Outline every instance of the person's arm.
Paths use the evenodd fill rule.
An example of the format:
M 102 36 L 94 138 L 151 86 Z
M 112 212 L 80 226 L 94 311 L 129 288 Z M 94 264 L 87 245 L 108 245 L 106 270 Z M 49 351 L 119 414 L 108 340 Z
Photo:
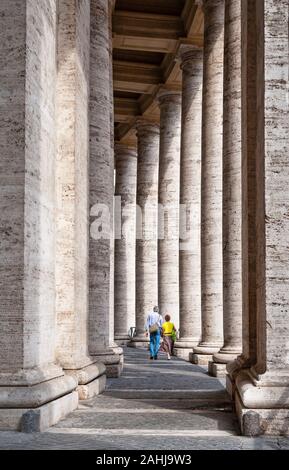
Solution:
M 149 328 L 150 325 L 149 324 L 150 315 L 148 315 L 145 326 L 146 336 L 148 336 Z

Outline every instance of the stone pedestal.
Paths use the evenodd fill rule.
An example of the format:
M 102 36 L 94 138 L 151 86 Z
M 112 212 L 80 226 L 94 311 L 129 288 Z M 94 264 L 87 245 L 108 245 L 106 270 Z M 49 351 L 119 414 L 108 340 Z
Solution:
M 159 308 L 162 315 L 169 314 L 177 329 L 179 325 L 179 208 L 180 186 L 180 155 L 181 133 L 181 94 L 167 89 L 163 89 L 159 92 L 160 120 L 160 145 L 159 168 L 159 193 L 158 224 L 158 288 Z
M 226 376 L 226 364 L 234 360 L 242 351 L 242 224 L 242 157 L 241 134 L 241 0 L 225 1 L 224 64 L 224 108 L 223 131 L 223 300 L 224 344 L 220 351 L 212 356 L 215 364 L 209 365 L 209 373 L 215 376 Z
M 146 319 L 148 314 L 158 302 L 157 236 L 158 194 L 159 143 L 159 125 L 140 118 L 137 122 L 138 155 L 137 176 L 137 203 L 136 264 L 136 332 L 137 334 L 129 344 L 132 347 L 147 347 L 148 343 L 148 339 L 145 335 L 145 327 Z
M 114 338 L 118 344 L 126 344 L 130 341 L 129 332 L 130 328 L 135 326 L 135 313 L 136 309 L 135 302 L 135 257 L 136 235 L 136 188 L 137 166 L 137 154 L 135 148 L 131 148 L 125 145 L 116 144 L 115 148 L 116 164 L 116 172 L 115 197 L 120 198 L 121 208 L 121 214 L 117 216 L 120 219 L 121 227 L 120 239 L 115 239 L 115 295 L 114 306 L 115 310 L 114 331 L 115 331 Z
M 256 71 L 257 83 L 257 95 L 255 112 L 257 127 L 256 131 L 255 164 L 258 183 L 251 191 L 251 196 L 255 198 L 256 210 L 255 219 L 248 221 L 255 227 L 256 247 L 256 354 L 255 363 L 235 374 L 235 401 L 242 431 L 246 435 L 274 434 L 284 435 L 289 433 L 289 329 L 288 325 L 289 283 L 288 239 L 289 233 L 289 222 L 287 214 L 289 209 L 288 194 L 288 185 L 289 171 L 287 163 L 287 150 L 289 143 L 289 119 L 287 78 L 288 74 L 288 25 L 289 17 L 287 0 L 276 3 L 272 0 L 265 0 L 251 5 L 255 11 L 255 23 L 248 32 L 248 36 L 258 34 Z M 250 9 L 243 17 L 243 25 L 247 29 Z M 243 64 L 247 71 L 247 63 Z
M 1 196 L 0 201 L 1 233 L 0 261 L 0 428 L 30 431 L 38 431 L 46 429 L 77 407 L 78 397 L 76 392 L 77 382 L 74 378 L 65 376 L 61 367 L 56 364 L 55 351 L 56 326 L 55 303 L 55 172 L 56 139 L 55 110 L 57 68 L 56 61 L 57 2 L 32 2 L 24 0 L 20 2 L 6 2 L 1 7 L 0 23 L 2 42 L 2 65 L 0 75 L 1 98 L 0 139 L 2 152 L 1 161 Z
M 121 350 L 114 345 L 112 336 L 113 308 L 111 304 L 112 300 L 112 271 L 113 267 L 112 258 L 113 208 L 114 187 L 113 182 L 113 159 L 111 138 L 112 134 L 111 123 L 111 97 L 110 46 L 111 42 L 110 35 L 110 7 L 109 2 L 102 0 L 91 0 L 90 5 L 90 153 L 89 176 L 90 235 L 89 244 L 89 351 L 91 356 L 107 365 L 107 375 L 113 374 L 115 376 L 121 368 Z
M 204 73 L 203 96 L 202 143 L 202 197 L 201 236 L 201 253 L 202 265 L 201 269 L 202 295 L 202 340 L 194 350 L 191 360 L 195 363 L 207 364 L 214 353 L 218 352 L 223 344 L 223 283 L 222 278 L 223 274 L 222 237 L 222 180 L 223 120 L 223 72 L 224 28 L 224 0 L 207 0 L 203 1 L 204 15 Z
M 201 146 L 202 120 L 202 93 L 203 71 L 203 50 L 195 47 L 182 45 L 180 49 L 180 54 L 182 73 L 182 116 L 181 139 L 180 220 L 180 274 L 180 328 L 179 339 L 175 344 L 175 354 L 188 361 L 193 348 L 199 343 L 201 336 L 201 245 L 200 241 L 201 229 Z

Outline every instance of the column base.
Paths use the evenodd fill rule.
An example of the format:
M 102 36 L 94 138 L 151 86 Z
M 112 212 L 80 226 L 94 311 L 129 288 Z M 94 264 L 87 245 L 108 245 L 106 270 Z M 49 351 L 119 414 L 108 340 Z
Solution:
M 198 343 L 198 341 L 191 340 L 188 338 L 182 338 L 177 341 L 176 342 L 174 346 L 174 355 L 184 360 L 189 361 L 190 361 L 190 356 L 193 352 L 194 347 L 196 347 Z
M 111 347 L 106 350 L 96 352 L 93 356 L 97 360 L 105 365 L 106 369 L 106 374 L 107 378 L 117 378 L 120 376 L 123 369 L 124 362 L 123 353 L 123 348 L 117 347 Z
M 208 371 L 209 375 L 215 377 L 222 378 L 226 377 L 227 373 L 227 371 L 226 364 L 218 363 L 214 362 L 214 360 L 213 361 L 209 361 L 208 366 Z M 214 355 L 213 358 L 214 359 Z
M 250 361 L 243 356 L 244 355 L 240 355 L 233 361 L 228 363 L 226 369 L 227 369 L 226 382 L 226 388 L 232 400 L 234 396 L 236 389 L 236 385 L 235 381 L 238 374 L 242 369 L 246 368 L 250 368 Z
M 193 352 L 194 353 L 190 353 L 189 357 L 189 361 L 194 364 L 204 366 L 208 366 L 208 364 L 211 360 L 212 362 L 213 355 L 201 354 L 197 354 Z
M 36 369 L 21 371 L 17 374 L 1 374 L 0 381 L 0 429 L 16 430 L 26 432 L 40 432 L 55 424 L 67 414 L 77 408 L 78 404 L 77 381 L 74 377 L 66 376 L 62 371 L 62 375 L 49 380 L 36 383 L 34 381 L 40 371 Z M 43 376 L 49 376 L 52 369 L 57 370 L 62 370 L 55 366 L 48 366 L 47 373 Z M 32 383 L 27 383 L 28 378 L 32 379 Z M 17 377 L 19 382 L 15 384 Z M 23 380 L 19 381 L 20 376 Z M 4 382 L 6 378 L 6 385 Z
M 208 368 L 209 374 L 210 375 L 216 377 L 225 377 L 227 374 L 227 365 L 235 360 L 241 352 L 240 351 L 228 352 L 222 349 L 217 353 L 213 355 L 213 361 L 210 361 Z
M 70 369 L 65 370 L 66 374 L 73 377 L 77 380 L 78 384 L 77 391 L 79 395 L 79 400 L 84 400 L 89 399 L 104 392 L 106 384 L 106 366 L 102 363 L 93 363 L 78 370 Z
M 272 435 L 289 435 L 289 384 L 279 386 L 275 383 L 264 385 L 267 383 L 265 379 L 258 384 L 250 371 L 244 370 L 239 373 L 236 379 L 235 406 L 243 435 L 249 436 Z
M 42 432 L 46 430 L 50 427 L 56 424 L 67 415 L 76 409 L 78 405 L 78 392 L 70 392 L 72 393 L 36 408 L 24 408 L 20 409 L 12 408 L 6 408 L 0 409 L 0 431 L 18 431 L 28 433 Z
M 190 360 L 193 364 L 204 365 L 208 365 L 209 362 L 213 360 L 213 355 L 219 351 L 221 346 L 220 346 L 213 344 L 201 343 L 201 344 L 193 348 L 193 352 L 190 356 Z
M 125 346 L 131 341 L 131 337 L 127 335 L 116 335 L 114 338 L 114 340 L 117 346 Z
M 149 341 L 148 337 L 141 335 L 143 336 L 135 336 L 127 345 L 128 347 L 137 348 L 143 348 L 148 349 L 149 345 Z

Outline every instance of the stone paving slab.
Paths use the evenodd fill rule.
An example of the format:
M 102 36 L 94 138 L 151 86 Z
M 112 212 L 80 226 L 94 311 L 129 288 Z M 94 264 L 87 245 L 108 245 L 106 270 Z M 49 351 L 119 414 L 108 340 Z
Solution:
M 268 437 L 264 438 L 249 438 L 238 436 L 238 428 L 235 415 L 231 412 L 231 404 L 221 380 L 209 377 L 204 369 L 177 359 L 170 362 L 162 358 L 152 364 L 147 358 L 147 350 L 125 350 L 126 363 L 123 376 L 119 379 L 108 379 L 108 388 L 103 395 L 81 403 L 78 410 L 72 413 L 56 426 L 41 434 L 23 434 L 15 432 L 0 432 L 0 449 L 63 449 L 126 450 L 207 450 L 256 449 L 260 450 L 273 449 L 289 449 L 289 438 Z M 136 388 L 133 377 L 137 377 L 140 388 Z M 164 383 L 167 388 L 160 389 Z
M 91 428 L 112 429 L 129 429 L 155 430 L 156 435 L 162 430 L 178 430 L 182 431 L 193 430 L 211 430 L 209 431 L 222 430 L 237 432 L 238 430 L 237 420 L 231 412 L 209 411 L 187 411 L 175 410 L 174 413 L 151 413 L 148 409 L 140 413 L 129 411 L 125 413 L 114 412 L 110 414 L 93 411 L 88 413 L 76 412 L 71 413 L 69 417 L 59 422 L 54 428 L 83 428 L 87 429 Z
M 165 355 L 159 355 L 158 361 L 151 361 L 146 350 L 125 348 L 125 357 L 126 363 L 125 368 L 121 377 L 117 379 L 109 379 L 107 382 L 107 390 L 131 389 L 140 390 L 148 389 L 153 390 L 174 390 L 178 389 L 185 390 L 224 390 L 225 379 L 209 377 L 205 368 L 186 362 L 181 359 L 175 357 L 170 361 L 167 360 Z
M 205 407 L 207 409 L 232 409 L 232 405 L 230 401 L 227 397 L 218 399 L 215 396 L 210 398 L 208 396 L 204 402 L 204 397 L 191 399 L 171 398 L 172 399 L 153 398 L 149 397 L 145 399 L 135 398 L 136 399 L 118 398 L 108 394 L 97 397 L 91 400 L 80 402 L 79 409 L 82 410 L 87 410 L 92 409 L 106 411 L 104 410 L 110 411 L 113 409 L 121 410 L 140 409 L 147 409 L 156 411 L 185 410 L 192 410 L 196 408 L 201 409 Z
M 141 436 L 137 435 L 125 436 L 115 436 L 111 435 L 103 436 L 72 434 L 67 431 L 67 434 L 54 434 L 53 432 L 38 434 L 23 434 L 15 432 L 0 432 L 0 449 L 3 450 L 72 450 L 122 450 L 281 450 L 289 450 L 289 438 L 249 438 L 238 436 L 212 437 L 189 437 L 183 436 L 175 437 Z

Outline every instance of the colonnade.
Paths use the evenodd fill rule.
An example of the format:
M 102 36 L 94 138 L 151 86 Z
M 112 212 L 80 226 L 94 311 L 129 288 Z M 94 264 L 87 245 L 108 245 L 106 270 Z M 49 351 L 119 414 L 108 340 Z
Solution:
M 160 108 L 160 122 L 140 115 L 135 122 L 137 146 L 114 141 L 113 120 L 111 1 L 95 0 L 88 2 L 65 0 L 41 1 L 3 2 L 5 25 L 1 51 L 6 59 L 0 73 L 2 107 L 0 133 L 2 152 L 1 192 L 0 313 L 0 428 L 42 430 L 76 408 L 79 400 L 103 392 L 106 376 L 117 377 L 121 373 L 123 361 L 122 345 L 143 346 L 147 343 L 144 327 L 147 314 L 157 304 L 162 314 L 169 313 L 180 330 L 175 349 L 177 355 L 196 364 L 207 366 L 210 374 L 227 377 L 227 389 L 235 403 L 243 434 L 250 435 L 287 433 L 289 424 L 289 338 L 288 315 L 289 296 L 288 217 L 289 206 L 287 149 L 289 145 L 288 121 L 288 0 L 204 0 L 204 47 L 200 48 L 181 42 L 177 55 L 182 72 L 182 89 L 161 85 L 155 98 Z M 130 327 L 136 327 L 136 336 L 129 337 Z M 18 30 L 11 33 L 16 20 Z

